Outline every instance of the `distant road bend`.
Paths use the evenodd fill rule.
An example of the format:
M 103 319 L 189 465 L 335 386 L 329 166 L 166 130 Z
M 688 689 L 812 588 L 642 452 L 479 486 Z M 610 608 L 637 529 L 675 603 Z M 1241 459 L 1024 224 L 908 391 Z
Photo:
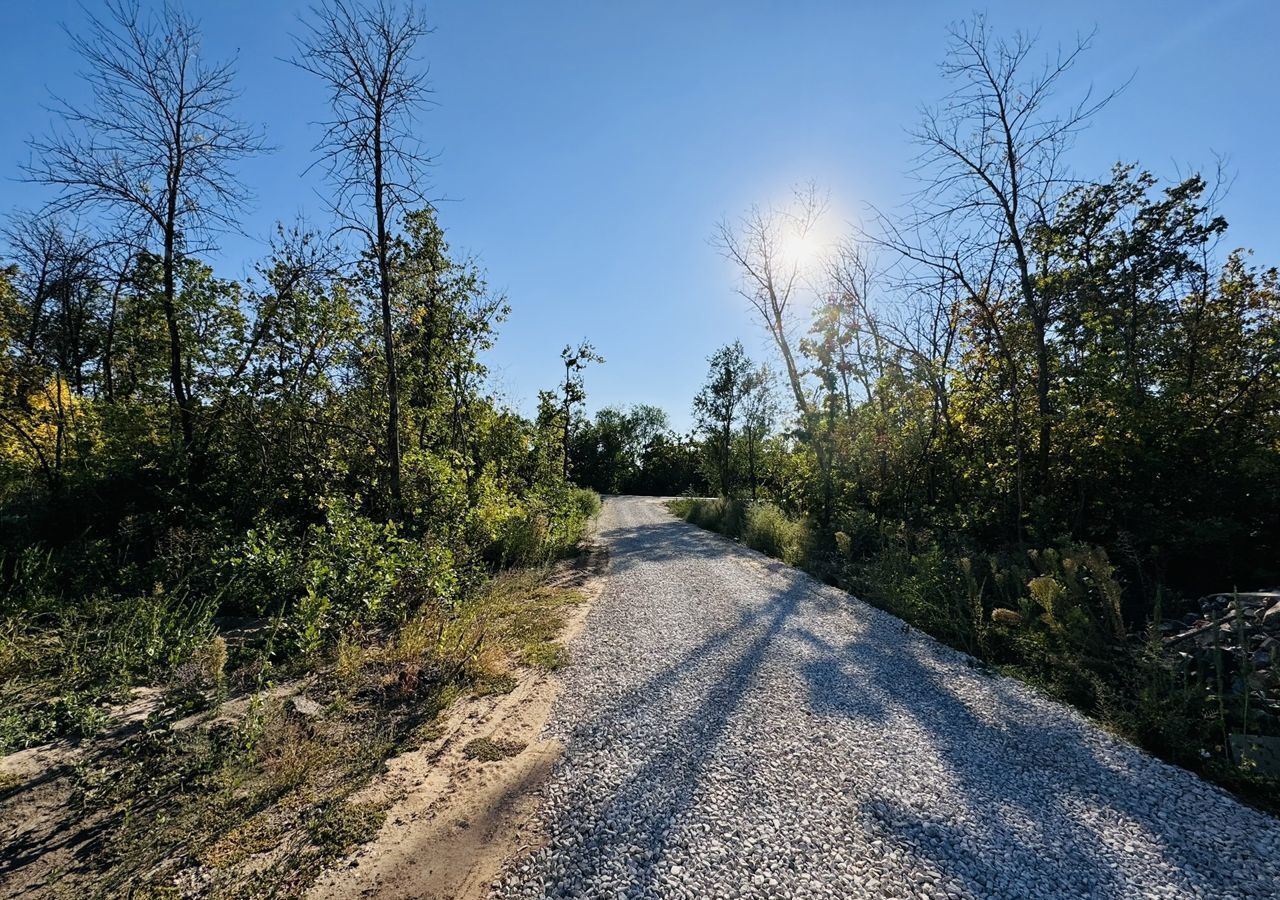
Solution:
M 1078 714 L 1009 679 L 992 677 L 968 666 L 967 657 L 937 644 L 890 616 L 766 557 L 674 519 L 657 500 L 625 497 L 607 500 L 598 531 L 612 553 L 609 581 L 572 648 L 574 660 L 550 727 L 566 746 L 542 803 L 549 843 L 511 871 L 495 891 L 497 897 L 843 898 L 1280 897 L 1280 822 L 1243 806 L 1218 789 L 1109 736 Z

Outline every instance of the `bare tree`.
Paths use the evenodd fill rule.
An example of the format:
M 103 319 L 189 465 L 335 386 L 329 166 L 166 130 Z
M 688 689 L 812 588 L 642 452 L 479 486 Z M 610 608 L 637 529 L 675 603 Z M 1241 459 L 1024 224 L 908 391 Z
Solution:
M 808 418 L 810 406 L 793 346 L 798 295 L 806 285 L 804 268 L 799 259 L 787 257 L 787 244 L 808 240 L 828 206 L 828 200 L 811 185 L 797 191 L 792 204 L 785 208 L 753 206 L 737 223 L 722 221 L 717 227 L 712 243 L 738 268 L 741 279 L 737 291 L 748 301 L 771 336 L 782 358 L 786 374 L 800 419 Z
M 126 232 L 117 232 L 111 239 L 103 243 L 97 255 L 98 277 L 103 284 L 107 285 L 108 299 L 104 315 L 100 363 L 100 376 L 102 396 L 109 404 L 116 400 L 116 335 L 122 297 L 132 273 L 139 246 L 142 242 L 137 235 L 132 235 Z
M 1020 33 L 1007 40 L 995 36 L 983 16 L 954 26 L 942 74 L 955 85 L 940 105 L 926 110 L 915 136 L 921 146 L 920 169 L 924 179 L 915 214 L 903 223 L 885 221 L 885 243 L 910 262 L 927 268 L 963 295 L 974 308 L 973 323 L 987 335 L 1007 369 L 1015 421 L 1022 418 L 1019 401 L 1020 363 L 1009 333 L 1013 321 L 1026 326 L 1031 342 L 1036 431 L 1036 476 L 1041 493 L 1049 488 L 1053 413 L 1049 341 L 1056 323 L 1052 297 L 1036 287 L 1044 261 L 1034 251 L 1035 235 L 1053 221 L 1058 201 L 1075 183 L 1063 158 L 1077 134 L 1117 93 L 1096 96 L 1089 90 L 1075 104 L 1054 104 L 1054 95 L 1092 40 L 1088 35 L 1038 64 L 1032 58 L 1036 41 Z M 1021 426 L 1017 426 L 1018 492 L 1021 497 L 1023 440 Z
M 387 446 L 393 513 L 399 510 L 401 499 L 399 391 L 392 322 L 392 304 L 395 287 L 392 256 L 394 227 L 409 206 L 425 203 L 421 175 L 431 159 L 422 150 L 413 128 L 416 114 L 428 103 L 430 93 L 426 68 L 418 66 L 415 54 L 419 41 L 430 33 L 424 14 L 411 3 L 400 6 L 388 0 L 330 0 L 312 9 L 306 33 L 298 39 L 294 64 L 321 79 L 329 89 L 332 117 L 316 150 L 334 188 L 332 206 L 343 227 L 360 235 L 374 266 L 380 309 L 388 407 Z
M 840 243 L 828 258 L 826 269 L 827 297 L 824 310 L 837 358 L 832 361 L 840 379 L 848 418 L 852 427 L 856 405 L 853 396 L 854 388 L 860 389 L 862 403 L 874 404 L 879 414 L 874 418 L 881 484 L 888 482 L 887 432 L 891 399 L 885 384 L 885 376 L 899 365 L 900 352 L 890 338 L 890 325 L 872 305 L 872 292 L 879 276 L 867 247 L 851 237 Z
M 24 319 L 21 323 L 20 348 L 25 361 L 33 365 L 44 363 L 47 349 L 41 339 L 55 313 L 51 308 L 57 294 L 70 288 L 69 283 L 85 275 L 91 251 L 89 243 L 75 226 L 70 226 L 58 217 L 44 214 L 17 213 L 6 224 L 2 232 L 11 258 L 19 266 L 12 283 L 19 296 Z
M 863 245 L 851 238 L 839 244 L 828 257 L 825 268 L 827 304 L 839 320 L 833 324 L 845 337 L 840 341 L 838 366 L 847 413 L 852 415 L 854 405 L 852 381 L 856 381 L 861 388 L 864 401 L 871 401 L 877 398 L 877 384 L 884 375 L 891 347 L 884 335 L 880 316 L 872 307 L 871 296 L 877 273 L 872 259 Z
M 803 373 L 797 361 L 795 333 L 799 327 L 799 297 L 812 288 L 811 277 L 799 255 L 788 252 L 788 248 L 812 243 L 816 228 L 828 209 L 828 199 L 811 184 L 796 191 L 792 203 L 784 208 L 754 206 L 735 224 L 722 220 L 713 238 L 713 243 L 740 272 L 738 291 L 756 312 L 778 349 L 802 431 L 813 450 L 822 476 L 824 498 L 819 519 L 825 528 L 833 509 L 832 459 L 828 438 L 819 432 L 825 427 L 806 392 Z
M 176 282 L 179 257 L 208 249 L 207 239 L 221 227 L 233 227 L 248 197 L 232 169 L 235 163 L 264 149 L 260 135 L 230 114 L 235 100 L 233 61 L 209 62 L 201 56 L 201 34 L 197 24 L 178 9 L 166 5 L 157 13 L 143 14 L 136 0 L 106 0 L 104 17 L 90 15 L 86 32 L 71 35 L 72 44 L 87 66 L 83 76 L 92 91 L 92 101 L 82 106 L 55 99 L 54 110 L 63 118 L 63 128 L 48 137 L 32 141 L 33 160 L 26 168 L 28 178 L 60 189 L 53 210 L 100 208 L 126 228 L 138 228 L 159 245 L 163 276 L 162 302 L 169 344 L 169 376 L 185 450 L 190 451 L 194 443 L 196 404 L 184 381 L 184 351 Z

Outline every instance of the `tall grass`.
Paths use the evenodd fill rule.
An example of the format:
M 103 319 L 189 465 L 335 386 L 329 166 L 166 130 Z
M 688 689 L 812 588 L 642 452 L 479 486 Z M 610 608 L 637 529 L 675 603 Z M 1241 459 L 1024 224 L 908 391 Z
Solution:
M 789 519 L 781 509 L 772 503 L 722 498 L 709 499 L 693 498 L 681 498 L 671 502 L 670 506 L 673 512 L 691 523 L 738 540 L 752 548 L 793 565 L 802 565 L 807 561 L 810 539 L 809 529 L 805 521 Z

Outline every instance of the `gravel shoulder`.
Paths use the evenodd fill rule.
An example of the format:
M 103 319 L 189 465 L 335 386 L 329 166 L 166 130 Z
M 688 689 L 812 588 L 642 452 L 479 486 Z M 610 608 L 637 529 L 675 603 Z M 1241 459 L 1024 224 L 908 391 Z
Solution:
M 610 579 L 572 647 L 573 661 L 543 737 L 565 747 L 542 791 L 538 820 L 546 845 L 512 862 L 494 891 L 496 897 L 814 897 L 1280 897 L 1280 821 L 1243 806 L 1222 791 L 1105 733 L 1075 712 L 1010 679 L 983 674 L 965 655 L 938 644 L 896 619 L 783 564 L 673 518 L 656 499 L 623 497 L 608 500 L 596 532 L 610 552 Z

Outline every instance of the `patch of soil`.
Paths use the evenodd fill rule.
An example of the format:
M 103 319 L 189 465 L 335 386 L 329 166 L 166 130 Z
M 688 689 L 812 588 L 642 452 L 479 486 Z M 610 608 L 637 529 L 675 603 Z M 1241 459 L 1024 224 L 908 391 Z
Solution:
M 321 874 L 308 896 L 314 900 L 376 897 L 380 900 L 460 900 L 485 897 L 508 859 L 539 844 L 543 838 L 531 822 L 538 803 L 537 793 L 563 749 L 557 741 L 540 739 L 561 683 L 555 674 L 534 668 L 518 669 L 512 691 L 460 700 L 450 709 L 438 738 L 388 761 L 387 772 L 352 799 L 387 805 L 386 821 L 376 837 L 352 855 Z M 579 556 L 558 565 L 550 577 L 552 586 L 577 589 L 585 601 L 575 606 L 559 638 L 567 643 L 580 631 L 591 604 L 603 588 L 608 560 L 603 546 L 592 543 Z M 477 748 L 497 747 L 503 752 L 473 754 Z
M 99 836 L 103 816 L 85 816 L 70 803 L 73 790 L 71 775 L 76 765 L 93 765 L 98 757 L 113 752 L 120 743 L 141 728 L 146 718 L 162 704 L 161 691 L 150 688 L 135 689 L 126 702 L 108 710 L 109 727 L 93 741 L 62 740 L 21 750 L 0 758 L 0 803 L 3 807 L 0 824 L 0 897 L 21 896 L 45 888 L 60 871 L 74 865 L 82 850 L 91 845 Z

